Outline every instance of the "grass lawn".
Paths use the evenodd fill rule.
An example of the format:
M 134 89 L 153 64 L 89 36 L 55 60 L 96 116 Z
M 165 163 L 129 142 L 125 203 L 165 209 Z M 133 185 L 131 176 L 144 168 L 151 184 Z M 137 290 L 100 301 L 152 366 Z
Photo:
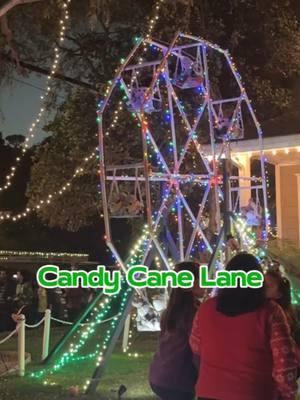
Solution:
M 68 364 L 62 369 L 54 374 L 46 375 L 42 378 L 30 378 L 30 373 L 41 369 L 40 361 L 42 345 L 42 330 L 26 331 L 26 351 L 30 353 L 32 357 L 32 363 L 27 365 L 26 376 L 22 378 L 12 375 L 8 375 L 0 378 L 0 400 L 71 400 L 72 397 L 69 392 L 69 387 L 78 385 L 81 389 L 86 381 L 91 378 L 94 367 L 94 361 L 79 361 Z M 92 397 L 84 397 L 84 399 L 113 400 L 117 399 L 117 391 L 121 384 L 127 387 L 126 400 L 153 400 L 157 399 L 152 393 L 148 385 L 148 370 L 151 359 L 157 345 L 157 334 L 141 333 L 135 337 L 131 351 L 139 354 L 139 358 L 132 358 L 127 355 L 122 353 L 119 342 L 116 347 L 101 381 L 99 385 L 96 396 Z M 65 331 L 63 328 L 52 327 L 51 332 L 51 341 L 50 348 L 58 341 Z M 13 350 L 17 350 L 17 340 L 14 338 L 0 346 L 0 351 Z M 88 353 L 95 348 L 96 342 L 91 342 L 86 349 Z M 82 400 L 81 396 L 75 398 Z M 46 379 L 48 384 L 43 384 Z
M 82 387 L 86 380 L 90 378 L 93 370 L 94 361 L 81 361 L 67 365 L 64 369 L 47 378 L 48 384 L 43 384 L 44 378 L 36 379 L 28 376 L 29 373 L 40 368 L 38 364 L 40 358 L 42 341 L 41 339 L 42 333 L 35 330 L 27 333 L 26 342 L 26 351 L 32 354 L 32 363 L 27 366 L 26 377 L 22 378 L 11 375 L 0 378 L 0 398 L 10 400 L 45 400 L 68 399 L 71 397 L 67 389 L 73 385 L 78 385 Z M 138 358 L 132 358 L 127 355 L 122 353 L 119 344 L 116 348 L 112 357 L 109 362 L 101 383 L 98 387 L 97 399 L 102 400 L 117 399 L 116 391 L 122 383 L 127 387 L 127 394 L 126 399 L 139 400 L 152 400 L 156 399 L 149 388 L 147 376 L 150 361 L 157 342 L 156 335 L 144 333 L 137 336 L 131 351 L 140 353 Z M 0 346 L 0 350 L 15 350 L 17 345 L 15 338 Z M 54 328 L 52 331 L 52 345 L 61 337 L 64 331 L 60 328 Z

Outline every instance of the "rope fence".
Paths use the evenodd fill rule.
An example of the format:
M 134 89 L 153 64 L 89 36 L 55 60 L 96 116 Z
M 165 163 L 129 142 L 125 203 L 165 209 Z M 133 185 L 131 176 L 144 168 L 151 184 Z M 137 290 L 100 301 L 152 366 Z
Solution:
M 18 326 L 16 329 L 11 332 L 4 338 L 0 340 L 0 345 L 3 344 L 16 334 L 18 331 Z
M 37 328 L 38 327 L 45 321 L 45 317 L 43 317 L 38 323 L 31 325 L 25 323 L 25 327 L 31 329 Z
M 52 320 L 58 323 L 66 325 L 72 325 L 75 323 L 69 321 L 61 320 L 51 316 L 51 320 Z M 120 316 L 120 313 L 117 313 L 116 315 L 102 321 L 100 321 L 95 325 L 99 325 L 110 321 L 119 316 Z M 85 326 L 91 324 L 89 323 L 83 323 L 79 325 L 81 326 Z
M 13 319 L 16 323 L 16 328 L 11 332 L 4 338 L 0 340 L 0 345 L 5 343 L 9 340 L 16 334 L 18 335 L 18 372 L 19 376 L 25 376 L 25 336 L 26 328 L 31 329 L 37 328 L 43 324 L 44 325 L 43 329 L 42 352 L 41 359 L 42 361 L 47 358 L 49 352 L 50 334 L 51 320 L 64 325 L 74 325 L 74 322 L 67 321 L 56 318 L 51 315 L 51 310 L 47 309 L 44 316 L 40 321 L 35 324 L 26 324 L 26 320 L 25 315 L 20 313 L 13 315 Z M 120 313 L 119 312 L 113 316 L 101 321 L 97 322 L 97 325 L 103 324 L 119 317 Z M 85 326 L 91 324 L 91 323 L 83 323 L 79 326 Z
M 67 320 L 62 320 L 51 316 L 51 320 L 52 320 L 63 325 L 73 325 L 74 323 L 75 322 L 65 321 Z

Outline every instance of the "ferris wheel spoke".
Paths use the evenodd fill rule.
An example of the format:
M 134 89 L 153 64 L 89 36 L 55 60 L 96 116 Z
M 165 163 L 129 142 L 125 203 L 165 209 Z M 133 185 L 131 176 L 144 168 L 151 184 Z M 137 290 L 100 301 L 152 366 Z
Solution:
M 181 191 L 179 190 L 178 190 L 180 198 L 181 198 L 182 202 L 186 209 L 192 221 L 195 225 L 198 231 L 201 235 L 209 251 L 212 252 L 212 248 L 203 231 L 199 223 L 197 223 L 197 220 L 195 216 L 183 195 Z
M 205 101 L 201 108 L 201 112 L 198 115 L 194 124 L 192 128 L 188 134 L 188 138 L 183 149 L 179 162 L 179 167 L 182 165 L 184 158 L 187 152 L 189 146 L 192 141 L 195 143 L 194 133 L 195 133 L 197 128 L 206 108 L 207 104 Z M 201 152 L 200 156 L 203 157 L 203 153 Z M 198 143 L 197 140 L 196 143 Z
M 211 185 L 212 184 L 208 183 L 199 208 L 197 217 L 194 226 L 190 239 L 189 243 L 186 250 L 185 259 L 186 257 L 187 260 L 190 255 L 192 247 L 196 237 L 196 235 L 198 232 L 198 226 L 200 225 L 200 221 L 202 216 L 205 204 L 208 198 L 209 193 L 211 189 Z

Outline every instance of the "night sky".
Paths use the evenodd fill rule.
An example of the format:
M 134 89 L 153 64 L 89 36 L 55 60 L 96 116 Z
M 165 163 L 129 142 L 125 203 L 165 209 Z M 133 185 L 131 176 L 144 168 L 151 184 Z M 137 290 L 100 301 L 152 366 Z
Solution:
M 45 81 L 46 81 L 45 77 L 40 77 L 35 74 L 33 74 L 28 78 L 16 75 L 16 80 L 12 80 L 12 84 L 2 84 L 0 91 L 0 130 L 5 136 L 9 135 L 20 134 L 26 135 L 30 124 L 37 115 L 41 106 L 41 101 L 40 96 L 44 93 Z M 36 143 L 46 136 L 39 127 L 38 129 L 35 141 Z M 25 84 L 18 81 L 17 80 L 25 82 Z M 41 125 L 43 127 L 43 120 Z

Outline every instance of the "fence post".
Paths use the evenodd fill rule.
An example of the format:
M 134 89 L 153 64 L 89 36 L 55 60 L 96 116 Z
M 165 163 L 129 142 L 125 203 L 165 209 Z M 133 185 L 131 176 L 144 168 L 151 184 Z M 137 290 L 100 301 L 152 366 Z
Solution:
M 123 352 L 126 352 L 128 348 L 129 335 L 130 327 L 131 318 L 131 314 L 129 313 L 126 318 L 124 328 L 123 338 L 122 345 Z
M 46 308 L 44 318 L 45 318 L 44 323 L 43 340 L 42 357 L 42 361 L 48 356 L 49 350 L 50 335 L 51 315 L 51 310 Z
M 18 372 L 19 376 L 23 377 L 25 374 L 25 321 L 25 315 L 21 314 L 18 317 Z

